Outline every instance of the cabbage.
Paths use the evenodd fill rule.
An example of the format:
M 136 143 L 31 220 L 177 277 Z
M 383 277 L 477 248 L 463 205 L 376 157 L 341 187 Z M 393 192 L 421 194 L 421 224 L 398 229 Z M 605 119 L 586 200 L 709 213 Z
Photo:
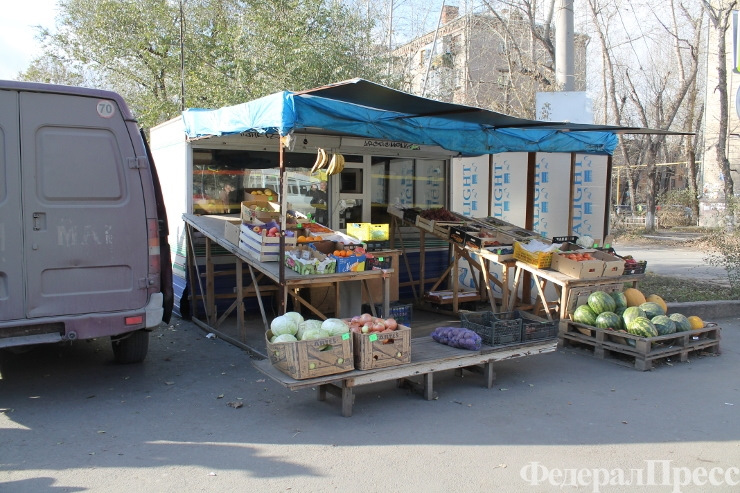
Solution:
M 290 318 L 283 315 L 284 316 L 279 316 L 272 320 L 270 327 L 273 334 L 278 336 L 284 334 L 296 335 L 298 329 L 298 325 Z
M 323 321 L 318 320 L 310 319 L 306 320 L 298 325 L 298 330 L 296 336 L 299 340 L 303 339 L 303 333 L 308 329 L 320 329 Z
M 283 315 L 291 319 L 295 322 L 296 325 L 298 325 L 304 321 L 304 319 L 302 315 L 301 314 L 297 312 L 291 311 L 292 312 L 287 312 Z
M 327 331 L 323 329 L 319 328 L 317 329 L 308 329 L 304 331 L 303 336 L 301 340 L 307 341 L 308 340 L 314 340 L 331 337 L 331 334 Z
M 329 332 L 331 336 L 339 335 L 345 333 L 349 332 L 350 328 L 343 320 L 335 318 L 328 318 L 322 323 L 321 328 L 324 330 Z
M 280 343 L 295 342 L 297 341 L 296 337 L 290 334 L 282 334 L 276 337 L 270 342 L 275 343 Z

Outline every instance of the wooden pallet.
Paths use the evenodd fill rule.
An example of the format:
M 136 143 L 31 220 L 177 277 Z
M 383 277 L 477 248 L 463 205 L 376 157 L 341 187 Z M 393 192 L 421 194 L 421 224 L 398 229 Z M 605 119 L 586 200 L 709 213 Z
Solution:
M 492 366 L 496 362 L 555 351 L 555 341 L 536 341 L 526 344 L 500 348 L 493 351 L 470 351 L 454 348 L 437 343 L 429 336 L 411 339 L 411 363 L 364 371 L 357 370 L 335 375 L 330 375 L 304 380 L 296 380 L 277 369 L 267 360 L 253 361 L 253 365 L 261 372 L 290 390 L 313 388 L 317 389 L 317 398 L 321 401 L 326 400 L 327 393 L 340 398 L 343 416 L 348 417 L 352 415 L 355 397 L 354 389 L 363 385 L 396 380 L 398 387 L 409 387 L 420 392 L 426 400 L 434 400 L 438 394 L 434 391 L 434 373 L 453 369 L 459 375 L 464 370 L 483 374 L 486 386 L 489 390 L 493 385 L 495 374 Z
M 559 328 L 558 348 L 575 348 L 582 349 L 600 359 L 608 359 L 617 363 L 626 363 L 641 371 L 651 370 L 655 362 L 675 357 L 682 362 L 688 361 L 689 355 L 701 352 L 719 354 L 719 344 L 721 337 L 721 328 L 712 326 L 701 329 L 649 338 L 645 338 L 626 333 L 579 324 L 568 320 L 561 320 Z

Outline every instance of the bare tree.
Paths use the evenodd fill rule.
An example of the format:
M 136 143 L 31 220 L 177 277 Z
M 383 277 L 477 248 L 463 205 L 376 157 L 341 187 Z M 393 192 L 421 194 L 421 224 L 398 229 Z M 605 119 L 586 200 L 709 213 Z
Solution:
M 701 0 L 702 5 L 709 19 L 712 28 L 716 31 L 717 53 L 717 85 L 712 90 L 712 94 L 716 94 L 719 99 L 719 128 L 715 150 L 716 162 L 724 177 L 724 196 L 726 205 L 733 213 L 727 216 L 729 220 L 734 215 L 734 186 L 727 151 L 729 131 L 729 108 L 726 35 L 731 26 L 732 12 L 737 6 L 737 1 L 719 0 Z

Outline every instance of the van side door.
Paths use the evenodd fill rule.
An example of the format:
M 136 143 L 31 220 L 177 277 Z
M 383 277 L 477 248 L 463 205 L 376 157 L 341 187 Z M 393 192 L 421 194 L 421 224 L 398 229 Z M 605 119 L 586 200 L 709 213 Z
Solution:
M 147 225 L 139 166 L 147 164 L 144 156 L 137 156 L 116 101 L 78 96 L 23 92 L 20 96 L 21 123 L 20 127 L 23 219 L 25 246 L 27 317 L 57 316 L 142 308 L 146 303 L 148 274 Z
M 14 91 L 0 91 L 0 321 L 14 320 L 25 318 L 25 310 L 23 267 L 21 260 L 23 256 L 23 211 L 21 205 L 19 132 L 18 123 L 18 93 Z

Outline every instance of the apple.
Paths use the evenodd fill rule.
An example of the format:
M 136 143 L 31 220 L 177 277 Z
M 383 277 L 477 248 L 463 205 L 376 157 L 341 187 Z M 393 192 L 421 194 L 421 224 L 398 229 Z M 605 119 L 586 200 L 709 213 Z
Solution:
M 269 229 L 268 234 L 272 236 L 277 236 L 279 229 L 278 227 L 273 227 Z
M 254 225 L 253 230 L 255 233 L 259 233 L 261 232 L 261 228 L 259 226 L 255 226 Z

